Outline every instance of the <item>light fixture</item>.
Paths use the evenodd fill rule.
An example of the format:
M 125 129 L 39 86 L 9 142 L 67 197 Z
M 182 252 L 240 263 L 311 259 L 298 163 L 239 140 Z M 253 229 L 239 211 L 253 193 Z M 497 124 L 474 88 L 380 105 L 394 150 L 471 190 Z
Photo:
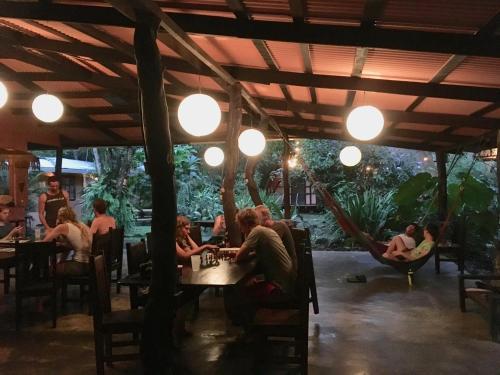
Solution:
M 223 150 L 218 147 L 210 147 L 205 151 L 204 156 L 205 162 L 210 166 L 215 167 L 221 165 L 224 160 L 224 154 Z
M 358 107 L 351 111 L 347 118 L 347 129 L 350 135 L 356 139 L 363 141 L 371 140 L 378 136 L 381 132 L 384 126 L 384 119 L 382 113 L 374 106 L 367 105 Z
M 221 118 L 221 111 L 217 102 L 211 97 L 207 95 L 198 93 L 190 95 L 183 99 L 178 108 L 178 119 L 181 126 L 188 134 L 195 136 L 205 136 L 214 132 L 220 124 Z
M 355 146 L 347 146 L 342 149 L 339 155 L 340 160 L 343 165 L 350 167 L 354 166 L 360 162 L 361 158 L 361 151 Z
M 487 161 L 492 160 L 496 160 L 497 156 L 497 148 L 493 148 L 491 149 L 481 150 L 479 154 L 479 157 L 483 160 Z
M 288 166 L 291 168 L 295 168 L 297 165 L 297 160 L 296 158 L 292 158 L 288 160 Z
M 238 139 L 238 145 L 241 152 L 248 156 L 255 156 L 259 154 L 264 150 L 266 145 L 266 141 L 263 133 L 258 130 L 254 129 L 247 129 L 241 133 Z
M 6 86 L 1 82 L 0 83 L 0 108 L 2 108 L 6 103 L 8 99 L 8 91 Z
M 63 114 L 64 110 L 63 104 L 60 99 L 53 95 L 47 94 L 41 94 L 34 99 L 32 105 L 32 110 L 34 114 L 39 120 L 47 123 L 51 123 L 56 121 L 60 119 Z

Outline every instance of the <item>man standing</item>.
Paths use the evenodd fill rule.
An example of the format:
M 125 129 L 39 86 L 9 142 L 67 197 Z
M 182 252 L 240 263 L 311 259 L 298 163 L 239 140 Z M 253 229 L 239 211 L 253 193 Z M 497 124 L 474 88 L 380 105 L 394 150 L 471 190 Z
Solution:
M 264 205 L 260 205 L 255 207 L 255 211 L 259 219 L 259 224 L 266 227 L 273 229 L 280 237 L 292 261 L 293 269 L 296 274 L 297 270 L 297 257 L 293 237 L 289 227 L 284 221 L 273 221 L 269 208 Z
M 46 230 L 51 229 L 56 227 L 56 224 L 58 212 L 61 207 L 68 206 L 68 193 L 60 189 L 60 182 L 56 176 L 52 176 L 48 178 L 47 183 L 48 188 L 47 192 L 41 194 L 39 198 L 39 217 L 40 221 L 44 226 Z

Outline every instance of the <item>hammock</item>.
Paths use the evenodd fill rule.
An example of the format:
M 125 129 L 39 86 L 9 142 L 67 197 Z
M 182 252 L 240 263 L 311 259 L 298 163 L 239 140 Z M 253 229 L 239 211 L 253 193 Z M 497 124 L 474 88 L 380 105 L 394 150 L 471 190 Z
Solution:
M 386 249 L 386 246 L 377 242 L 362 232 L 359 228 L 345 212 L 341 206 L 335 199 L 317 180 L 314 174 L 305 163 L 303 158 L 299 155 L 298 160 L 307 176 L 312 184 L 322 197 L 325 205 L 329 208 L 336 218 L 339 225 L 345 233 L 349 235 L 359 243 L 367 248 L 371 255 L 379 262 L 390 266 L 402 273 L 407 275 L 409 284 L 412 285 L 413 274 L 419 269 L 434 255 L 435 249 L 446 229 L 452 214 L 458 206 L 463 194 L 463 184 L 470 174 L 478 155 L 476 155 L 467 173 L 461 182 L 460 194 L 454 205 L 449 211 L 446 220 L 441 226 L 438 237 L 435 242 L 435 246 L 424 256 L 414 260 L 406 262 L 387 259 L 382 256 Z

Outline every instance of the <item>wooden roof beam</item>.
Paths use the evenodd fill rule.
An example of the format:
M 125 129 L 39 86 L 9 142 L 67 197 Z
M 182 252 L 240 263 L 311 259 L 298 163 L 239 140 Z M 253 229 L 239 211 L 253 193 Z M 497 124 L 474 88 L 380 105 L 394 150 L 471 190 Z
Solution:
M 496 36 L 483 36 L 465 34 L 376 28 L 369 30 L 359 27 L 313 24 L 305 24 L 270 21 L 243 21 L 220 17 L 181 13 L 169 13 L 168 17 L 186 32 L 210 35 L 217 35 L 253 39 L 271 40 L 287 42 L 350 46 L 428 52 L 483 56 L 500 57 L 500 38 Z M 114 9 L 105 7 L 58 4 L 49 4 L 45 5 L 29 3 L 9 2 L 3 1 L 0 10 L 0 17 L 95 24 L 128 27 L 133 27 L 133 22 L 125 17 Z M 122 8 L 127 6 L 130 11 L 130 4 L 121 0 L 110 0 L 121 4 Z M 154 8 L 148 8 L 155 11 L 160 10 L 158 5 L 154 3 Z

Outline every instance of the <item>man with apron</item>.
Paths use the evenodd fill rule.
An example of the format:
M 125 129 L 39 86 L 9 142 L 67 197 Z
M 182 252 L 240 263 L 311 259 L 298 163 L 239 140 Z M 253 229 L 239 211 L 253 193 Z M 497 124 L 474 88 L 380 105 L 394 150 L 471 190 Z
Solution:
M 40 222 L 44 225 L 45 229 L 55 228 L 57 219 L 58 211 L 61 207 L 68 205 L 68 193 L 60 189 L 60 183 L 57 177 L 52 176 L 47 179 L 48 191 L 41 194 L 39 198 L 39 216 Z

